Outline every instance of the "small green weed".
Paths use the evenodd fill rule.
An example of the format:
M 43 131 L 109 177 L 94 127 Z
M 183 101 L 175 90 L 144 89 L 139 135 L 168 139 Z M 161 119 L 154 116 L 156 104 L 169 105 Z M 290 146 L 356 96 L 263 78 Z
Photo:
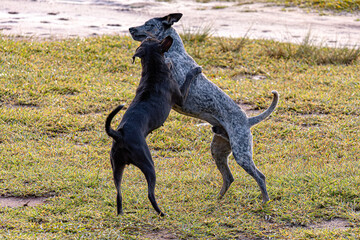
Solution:
M 201 25 L 200 27 L 192 28 L 183 26 L 183 29 L 181 34 L 180 35 L 183 41 L 192 42 L 202 42 L 211 37 L 213 33 L 213 28 L 211 24 L 206 24 L 208 25 Z
M 223 52 L 234 51 L 232 52 L 237 52 L 241 51 L 249 40 L 247 37 L 248 34 L 250 30 L 250 27 L 249 29 L 245 34 L 243 37 L 234 39 L 222 37 L 218 38 L 218 43 L 220 47 L 220 48 Z

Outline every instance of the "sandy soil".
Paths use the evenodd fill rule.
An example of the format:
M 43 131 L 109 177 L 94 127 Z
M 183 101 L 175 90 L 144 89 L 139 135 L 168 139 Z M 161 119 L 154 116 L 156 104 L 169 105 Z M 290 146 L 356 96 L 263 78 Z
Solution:
M 61 38 L 78 36 L 83 37 L 106 34 L 128 34 L 128 28 L 141 24 L 149 18 L 162 16 L 174 12 L 180 12 L 185 15 L 175 27 L 180 31 L 201 29 L 210 26 L 213 30 L 213 35 L 219 36 L 242 37 L 246 35 L 251 38 L 262 39 L 273 39 L 283 41 L 299 43 L 310 30 L 314 39 L 327 45 L 345 45 L 352 46 L 360 44 L 360 13 L 354 14 L 321 15 L 316 12 L 307 13 L 304 9 L 292 8 L 284 8 L 263 3 L 247 4 L 240 5 L 235 2 L 221 2 L 199 3 L 194 0 L 173 0 L 169 2 L 126 0 L 0 0 L 0 33 L 4 35 L 12 35 Z
M 0 208 L 5 207 L 20 207 L 29 206 L 31 207 L 36 206 L 42 204 L 44 204 L 47 198 L 45 197 L 30 197 L 26 198 L 14 197 L 0 197 Z

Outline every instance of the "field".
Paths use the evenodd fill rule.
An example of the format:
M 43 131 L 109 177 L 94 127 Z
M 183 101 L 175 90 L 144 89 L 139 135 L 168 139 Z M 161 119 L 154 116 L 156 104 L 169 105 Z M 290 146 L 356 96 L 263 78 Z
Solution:
M 360 130 L 360 66 L 358 49 L 330 49 L 311 46 L 307 37 L 301 45 L 233 38 L 184 37 L 187 50 L 203 68 L 203 72 L 235 101 L 245 108 L 250 116 L 255 115 L 267 108 L 271 101 L 271 89 L 280 92 L 280 104 L 269 119 L 252 128 L 254 143 L 254 160 L 259 169 L 266 175 L 269 195 L 272 200 L 266 205 L 262 204 L 259 189 L 255 181 L 240 168 L 231 155 L 229 163 L 236 180 L 222 200 L 216 198 L 223 181 L 210 155 L 211 127 L 202 121 L 172 112 L 163 127 L 149 135 L 148 140 L 157 171 L 156 195 L 160 207 L 168 216 L 158 217 L 148 201 L 145 180 L 141 172 L 133 166 L 126 168 L 123 183 L 124 215 L 116 216 L 115 191 L 109 157 L 111 140 L 103 131 L 106 115 L 118 104 L 130 105 L 140 77 L 140 60 L 132 65 L 131 60 L 138 43 L 127 37 L 111 36 L 50 41 L 18 40 L 0 36 L 0 199 L 28 199 L 28 203 L 18 207 L 0 207 L 0 238 L 9 239 L 284 239 L 360 239 Z M 30 206 L 30 199 L 43 199 L 42 205 Z M 119 114 L 114 122 L 119 122 L 123 114 Z
M 355 12 L 360 10 L 360 0 L 266 0 L 269 2 L 274 2 L 290 6 L 308 7 L 312 8 L 330 10 L 334 11 L 338 11 Z
M 258 0 L 254 1 L 242 0 L 217 0 L 220 2 L 237 2 L 240 4 L 250 4 L 256 2 L 267 2 L 271 4 L 275 3 L 276 4 L 282 5 L 286 7 L 293 6 L 304 8 L 323 10 L 328 10 L 338 12 L 344 11 L 345 12 L 356 12 L 360 10 L 360 0 Z M 212 2 L 215 0 L 197 0 L 195 1 L 205 3 Z M 158 0 L 161 1 L 172 1 L 170 0 Z

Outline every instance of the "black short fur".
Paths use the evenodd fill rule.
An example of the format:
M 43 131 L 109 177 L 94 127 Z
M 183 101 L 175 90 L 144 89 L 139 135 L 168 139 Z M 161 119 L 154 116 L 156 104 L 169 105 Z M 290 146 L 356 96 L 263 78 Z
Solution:
M 117 214 L 123 213 L 122 205 L 121 182 L 124 169 L 127 164 L 132 164 L 138 167 L 145 175 L 148 185 L 148 196 L 153 208 L 161 215 L 165 215 L 159 208 L 155 198 L 155 189 L 156 179 L 154 165 L 149 149 L 145 140 L 149 133 L 163 125 L 171 109 L 175 104 L 182 107 L 187 97 L 190 85 L 194 83 L 195 78 L 201 73 L 201 67 L 196 67 L 188 71 L 183 85 L 179 87 L 178 83 L 174 80 L 168 66 L 167 66 L 163 55 L 170 47 L 173 41 L 172 37 L 168 37 L 161 41 L 149 38 L 143 41 L 137 49 L 133 59 L 137 57 L 141 58 L 142 74 L 140 82 L 136 91 L 136 95 L 124 115 L 119 126 L 116 130 L 112 129 L 110 125 L 113 118 L 123 107 L 123 104 L 113 110 L 106 119 L 105 128 L 107 134 L 114 139 L 110 154 L 114 180 L 117 191 Z

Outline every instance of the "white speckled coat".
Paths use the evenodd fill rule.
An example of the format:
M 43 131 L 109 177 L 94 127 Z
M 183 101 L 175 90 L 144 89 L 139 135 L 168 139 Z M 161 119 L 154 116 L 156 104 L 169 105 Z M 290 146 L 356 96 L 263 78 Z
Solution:
M 252 159 L 252 137 L 250 128 L 270 115 L 276 107 L 278 100 L 278 93 L 273 91 L 274 96 L 273 101 L 269 108 L 258 116 L 248 118 L 243 110 L 225 93 L 213 83 L 206 78 L 204 74 L 200 74 L 197 78 L 196 83 L 192 85 L 187 99 L 182 107 L 174 106 L 173 109 L 183 114 L 198 118 L 209 122 L 213 127 L 214 137 L 211 146 L 211 150 L 217 166 L 223 177 L 223 185 L 219 195 L 221 197 L 224 195 L 234 180 L 232 175 L 228 166 L 228 157 L 231 152 L 239 165 L 257 181 L 262 193 L 262 198 L 264 203 L 269 200 L 268 194 L 266 188 L 265 177 L 256 167 Z M 149 36 L 154 37 L 161 40 L 170 35 L 174 40 L 173 45 L 165 55 L 166 60 L 170 65 L 174 78 L 181 86 L 188 71 L 199 65 L 187 53 L 180 37 L 172 25 L 182 17 L 182 13 L 174 13 L 161 18 L 154 18 L 149 20 L 143 25 L 130 28 L 129 30 L 134 40 L 141 41 Z

